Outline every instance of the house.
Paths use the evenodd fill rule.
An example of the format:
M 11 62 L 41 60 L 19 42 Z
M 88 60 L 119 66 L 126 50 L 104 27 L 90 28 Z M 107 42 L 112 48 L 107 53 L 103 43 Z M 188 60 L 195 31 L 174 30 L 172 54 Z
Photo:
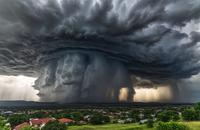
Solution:
M 81 120 L 76 123 L 79 125 L 86 125 L 88 123 L 86 121 L 82 120 Z
M 63 123 L 67 125 L 70 123 L 73 123 L 74 121 L 74 120 L 66 118 L 62 118 L 58 120 L 60 123 Z
M 134 121 L 133 118 L 128 118 L 124 121 L 127 123 L 132 123 Z
M 147 122 L 149 120 L 147 119 L 143 119 L 141 120 L 140 120 L 139 124 L 143 124 Z
M 37 119 L 30 119 L 30 122 L 29 122 L 31 126 L 39 128 L 43 128 L 41 127 L 46 126 L 44 125 L 51 121 L 54 121 L 56 119 L 52 118 L 39 118 L 41 119 L 35 118 Z
M 145 115 L 142 113 L 140 113 L 139 116 L 140 119 L 143 119 Z
M 11 111 L 7 111 L 0 113 L 5 116 L 9 116 L 13 114 L 15 114 Z
M 84 120 L 88 122 L 89 122 L 90 118 L 91 120 L 91 115 L 87 115 L 83 117 Z
M 29 123 L 25 122 L 23 123 L 18 125 L 12 130 L 20 130 L 25 127 L 30 126 Z
M 117 122 L 121 124 L 125 124 L 125 120 L 119 119 Z
M 35 119 L 30 119 L 29 123 L 27 122 L 21 124 L 15 127 L 14 130 L 20 130 L 25 127 L 28 126 L 30 126 L 41 129 L 41 128 L 45 126 L 48 122 L 56 120 L 55 118 L 33 118 Z M 66 118 L 62 118 L 58 120 L 60 123 L 63 123 L 67 125 L 70 123 L 73 123 L 74 121 L 74 120 Z

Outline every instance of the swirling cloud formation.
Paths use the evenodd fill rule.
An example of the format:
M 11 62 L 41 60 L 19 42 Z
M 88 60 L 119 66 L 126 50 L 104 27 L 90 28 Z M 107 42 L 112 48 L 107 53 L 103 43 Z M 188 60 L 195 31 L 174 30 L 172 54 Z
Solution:
M 133 94 L 131 75 L 135 75 L 149 79 L 156 82 L 186 78 L 199 73 L 200 69 L 199 58 L 199 52 L 200 33 L 196 30 L 185 31 L 185 27 L 192 23 L 198 25 L 200 17 L 200 0 L 195 0 L 191 1 L 187 0 L 134 0 L 54 0 L 0 0 L 0 74 L 7 75 L 18 75 L 20 74 L 39 77 L 34 87 L 41 91 L 39 94 L 42 100 L 75 102 L 80 101 L 116 101 L 119 89 L 124 86 L 129 88 L 129 92 Z

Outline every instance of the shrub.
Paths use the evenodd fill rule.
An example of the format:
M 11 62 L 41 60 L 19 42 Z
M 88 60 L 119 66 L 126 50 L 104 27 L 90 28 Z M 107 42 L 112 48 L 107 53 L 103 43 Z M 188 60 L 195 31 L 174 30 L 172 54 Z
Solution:
M 159 122 L 156 128 L 156 130 L 189 130 L 191 129 L 187 126 L 183 124 L 172 122 L 162 123 L 164 122 Z
M 6 125 L 7 122 L 5 118 L 0 116 L 0 130 L 10 130 L 10 127 Z
M 0 116 L 0 126 L 3 126 L 7 123 L 5 118 Z

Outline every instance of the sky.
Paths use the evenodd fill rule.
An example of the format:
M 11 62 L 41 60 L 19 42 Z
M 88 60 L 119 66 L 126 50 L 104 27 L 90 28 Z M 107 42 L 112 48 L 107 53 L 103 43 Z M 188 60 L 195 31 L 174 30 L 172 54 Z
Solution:
M 32 86 L 33 86 L 36 79 L 36 78 L 29 77 L 20 75 L 21 76 L 5 76 L 1 75 L 0 78 L 0 99 L 3 100 L 18 100 L 35 101 L 39 101 L 39 97 L 37 95 L 38 91 L 33 88 Z M 158 101 L 162 98 L 161 97 L 164 99 L 169 99 L 170 97 L 170 90 L 166 87 L 161 87 L 157 89 L 147 88 L 142 88 L 136 89 L 136 91 L 135 100 L 139 102 L 145 102 Z M 121 90 L 121 94 L 119 97 L 122 101 L 127 98 L 126 92 L 122 92 L 125 91 L 127 91 L 123 89 Z
M 20 76 L 5 76 L 1 75 L 0 78 L 0 99 L 3 100 L 21 100 L 34 101 L 38 101 L 39 99 L 39 98 L 36 94 L 39 92 L 33 88 L 32 85 L 34 85 L 34 81 L 37 79 L 35 78 L 19 75 Z
M 54 0 L 5 0 L 0 2 L 0 89 L 0 99 L 17 99 L 49 101 L 74 102 L 81 101 L 115 101 L 119 96 L 122 101 L 125 96 L 127 100 L 144 101 L 149 101 L 194 102 L 199 100 L 198 96 L 200 79 L 200 0 L 194 0 L 190 1 L 186 0 L 135 0 L 134 2 L 130 0 Z M 166 92 L 164 97 L 162 92 Z M 130 95 L 135 94 L 134 98 Z
M 33 86 L 36 79 L 36 78 L 24 76 L 20 75 L 21 76 L 7 76 L 1 75 L 0 78 L 0 99 L 3 100 L 18 100 L 35 101 L 39 101 L 38 90 L 36 90 L 31 86 Z M 162 87 L 154 88 L 137 88 L 135 89 L 136 93 L 133 99 L 137 102 L 159 102 L 170 101 L 171 96 L 171 91 L 169 87 L 167 86 L 160 86 Z M 196 102 L 200 100 L 199 92 L 200 92 L 199 86 L 200 82 L 200 75 L 196 75 L 186 80 L 181 84 L 179 85 L 184 89 L 183 93 L 185 97 L 184 100 L 186 102 Z M 127 90 L 126 89 L 122 89 L 119 98 L 122 101 L 126 100 L 127 96 L 126 92 Z M 190 88 L 186 87 L 190 86 Z

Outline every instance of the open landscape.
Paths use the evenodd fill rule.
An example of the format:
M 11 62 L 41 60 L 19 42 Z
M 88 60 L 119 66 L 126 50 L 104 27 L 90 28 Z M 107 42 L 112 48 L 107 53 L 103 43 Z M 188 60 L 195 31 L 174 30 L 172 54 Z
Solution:
M 193 104 L 189 103 L 124 103 L 100 103 L 102 104 L 95 103 L 91 104 L 87 103 L 81 104 L 62 104 L 48 103 L 27 102 L 23 101 L 5 101 L 0 103 L 5 105 L 1 105 L 0 130 L 40 130 L 46 130 L 53 126 L 60 130 L 173 130 L 171 129 L 180 130 L 200 130 L 200 103 Z M 44 105 L 46 107 L 44 110 Z M 16 105 L 20 103 L 20 105 Z
M 0 130 L 200 130 L 200 0 L 0 0 Z
M 78 126 L 71 126 L 70 125 L 69 130 L 156 130 L 156 128 L 149 128 L 145 125 L 141 125 L 136 123 L 132 123 L 128 124 L 115 124 L 99 125 L 94 125 L 96 126 L 92 125 Z M 187 122 L 177 122 L 179 123 L 187 125 L 192 130 L 199 130 L 200 128 L 200 121 L 191 121 Z

